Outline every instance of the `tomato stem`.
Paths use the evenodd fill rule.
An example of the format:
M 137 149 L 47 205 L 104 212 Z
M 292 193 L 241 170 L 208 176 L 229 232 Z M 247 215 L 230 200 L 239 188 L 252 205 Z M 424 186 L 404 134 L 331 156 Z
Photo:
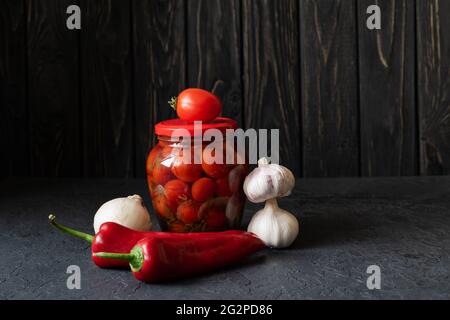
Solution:
M 174 109 L 175 110 L 176 110 L 177 100 L 177 96 L 176 98 L 175 96 L 171 98 L 168 102 L 170 107 Z

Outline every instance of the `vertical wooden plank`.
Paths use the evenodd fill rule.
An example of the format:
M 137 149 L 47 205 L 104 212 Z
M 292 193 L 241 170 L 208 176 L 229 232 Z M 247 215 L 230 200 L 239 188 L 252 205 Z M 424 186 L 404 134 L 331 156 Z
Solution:
M 417 0 L 417 39 L 418 55 L 417 59 L 418 65 L 418 102 L 420 122 L 420 148 L 421 174 L 428 175 L 437 175 L 450 174 L 450 30 L 450 1 L 440 0 Z
M 145 163 L 147 155 L 155 140 L 154 131 L 154 124 L 162 120 L 175 117 L 175 113 L 169 106 L 167 102 L 172 96 L 176 96 L 185 86 L 186 75 L 185 40 L 185 10 L 184 1 L 174 0 L 165 1 L 161 0 L 133 0 L 133 36 L 135 116 L 136 156 L 136 176 L 145 176 Z
M 37 176 L 80 176 L 80 145 L 78 121 L 79 117 L 79 87 L 78 58 L 78 32 L 66 29 L 66 20 L 68 16 L 66 12 L 67 7 L 75 2 L 68 0 L 36 0 L 28 1 L 27 38 L 28 46 L 29 90 L 28 95 L 30 119 L 31 163 L 31 174 Z
M 223 101 L 223 115 L 237 120 L 240 126 L 242 122 L 242 94 L 241 71 L 241 27 L 240 22 L 241 14 L 239 1 L 235 0 L 224 1 L 220 0 L 196 0 L 188 2 L 187 14 L 188 80 L 189 87 L 198 87 L 214 91 Z
M 246 128 L 276 128 L 280 130 L 280 162 L 292 169 L 295 174 L 299 176 L 301 164 L 299 116 L 300 112 L 299 77 L 299 58 L 298 1 L 290 0 L 277 1 L 259 0 L 244 0 L 242 7 L 243 53 L 244 112 L 245 124 Z
M 356 18 L 356 8 L 354 0 L 300 0 L 301 8 L 300 26 L 301 30 L 302 88 L 303 119 L 303 147 L 304 175 L 310 177 L 358 176 L 359 170 L 358 89 Z
M 361 132 L 361 154 L 362 176 L 384 176 L 415 175 L 417 171 L 416 120 L 415 97 L 415 78 L 414 1 L 406 0 L 365 0 L 358 1 L 359 25 L 360 81 Z M 366 27 L 367 7 L 373 4 L 380 5 L 382 20 L 381 30 L 370 30 Z
M 126 0 L 81 0 L 81 5 L 83 16 L 81 35 L 82 89 L 83 128 L 84 166 L 84 175 L 89 176 L 120 177 L 134 176 L 134 150 L 132 118 L 133 114 L 131 95 L 131 49 L 130 38 L 131 34 L 130 13 L 130 2 Z
M 11 0 L 0 1 L 0 151 L 0 178 L 12 175 L 28 175 L 29 171 L 29 154 L 28 150 L 29 146 L 28 117 L 26 103 L 26 47 L 25 38 L 26 30 L 25 1 Z

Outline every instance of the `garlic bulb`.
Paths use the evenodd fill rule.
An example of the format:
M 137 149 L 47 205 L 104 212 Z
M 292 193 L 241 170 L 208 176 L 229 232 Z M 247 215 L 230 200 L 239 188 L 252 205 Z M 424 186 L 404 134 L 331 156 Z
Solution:
M 295 216 L 285 210 L 279 208 L 276 198 L 289 195 L 295 184 L 295 178 L 292 172 L 288 168 L 275 164 L 269 164 L 267 158 L 263 158 L 258 161 L 258 167 L 251 172 L 246 178 L 244 182 L 244 191 L 248 198 L 251 202 L 258 203 L 266 201 L 264 208 L 256 213 L 252 218 L 248 227 L 248 231 L 255 234 L 268 246 L 278 248 L 283 248 L 291 245 L 298 235 L 299 231 L 299 223 Z
M 283 248 L 290 246 L 296 238 L 299 232 L 299 223 L 295 216 L 290 213 L 289 212 L 278 207 L 277 201 L 274 199 L 266 200 L 265 207 L 257 212 L 253 217 L 248 227 L 248 231 L 256 234 L 268 247 Z
M 148 210 L 144 205 L 142 197 L 138 195 L 135 195 L 124 198 L 117 198 L 104 203 L 98 210 L 94 218 L 94 229 L 96 234 L 104 222 L 114 222 L 137 231 L 150 231 L 152 227 L 152 224 Z
M 295 178 L 292 172 L 287 168 L 283 166 L 275 164 L 269 164 L 267 158 L 263 158 L 258 161 L 258 167 L 251 172 L 244 181 L 244 191 L 249 201 L 256 203 L 262 202 L 266 200 L 278 197 L 282 197 L 290 195 L 291 191 L 295 184 Z

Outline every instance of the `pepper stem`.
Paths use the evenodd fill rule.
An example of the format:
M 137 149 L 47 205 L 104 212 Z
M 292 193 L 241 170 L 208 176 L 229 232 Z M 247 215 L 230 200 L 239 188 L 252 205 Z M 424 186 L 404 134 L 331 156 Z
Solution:
M 116 253 L 102 252 L 98 252 L 93 254 L 95 255 L 95 256 L 103 258 L 116 259 L 122 260 L 126 260 L 131 262 L 135 257 L 135 255 L 131 253 Z
M 118 253 L 104 252 L 100 252 L 94 253 L 94 256 L 102 258 L 113 259 L 125 260 L 129 261 L 130 266 L 132 271 L 136 272 L 140 271 L 143 265 L 144 261 L 144 255 L 142 250 L 140 246 L 136 246 L 129 252 L 131 253 Z
M 50 214 L 48 218 L 49 218 L 49 222 L 56 228 L 67 234 L 83 239 L 91 243 L 92 243 L 93 239 L 93 236 L 89 234 L 81 232 L 76 230 L 59 224 L 55 222 L 56 217 L 52 214 Z

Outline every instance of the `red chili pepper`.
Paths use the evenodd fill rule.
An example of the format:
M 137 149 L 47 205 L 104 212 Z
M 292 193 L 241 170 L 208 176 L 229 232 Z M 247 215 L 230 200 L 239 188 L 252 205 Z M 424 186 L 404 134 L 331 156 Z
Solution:
M 234 231 L 196 233 L 180 234 L 176 237 L 164 236 L 154 233 L 138 241 L 132 250 L 127 253 L 99 252 L 93 254 L 98 257 L 116 259 L 122 259 L 129 262 L 132 272 L 137 279 L 146 282 L 160 282 L 207 272 L 233 264 L 241 260 L 247 256 L 265 247 L 264 243 L 252 233 L 234 230 Z
M 119 252 L 130 251 L 136 244 L 140 240 L 146 236 L 148 236 L 148 232 L 141 232 L 130 229 L 116 223 L 110 222 L 103 223 L 95 236 L 78 231 L 59 224 L 55 222 L 56 217 L 53 215 L 49 215 L 49 220 L 52 225 L 62 231 L 76 237 L 86 240 L 92 244 L 92 261 L 98 266 L 102 268 L 112 268 L 121 267 L 128 268 L 129 266 L 128 262 L 120 259 L 108 259 L 95 256 L 95 253 L 104 251 Z
M 95 236 L 85 233 L 76 230 L 57 223 L 55 215 L 50 215 L 49 220 L 52 225 L 58 229 L 68 234 L 85 240 L 91 243 L 92 259 L 95 264 L 102 268 L 129 268 L 129 262 L 123 259 L 103 258 L 95 255 L 95 253 L 102 252 L 110 252 L 115 253 L 130 252 L 138 241 L 150 235 L 158 235 L 158 237 L 178 237 L 185 234 L 179 233 L 151 232 L 142 232 L 133 230 L 113 222 L 109 222 L 103 223 Z M 240 231 L 232 230 L 227 232 L 232 234 Z

